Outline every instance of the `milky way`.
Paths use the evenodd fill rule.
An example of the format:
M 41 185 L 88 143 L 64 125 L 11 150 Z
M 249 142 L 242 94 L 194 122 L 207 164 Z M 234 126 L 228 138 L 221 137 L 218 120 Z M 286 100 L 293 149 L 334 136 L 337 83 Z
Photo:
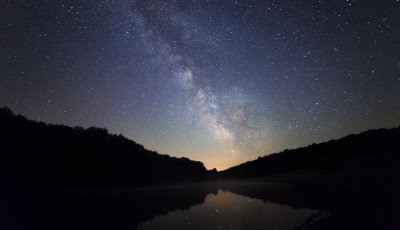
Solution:
M 112 133 L 120 133 L 160 153 L 203 161 L 207 167 L 221 169 L 271 153 L 324 141 L 373 128 L 394 127 L 400 125 L 400 2 L 396 0 L 282 1 L 138 1 L 73 1 L 69 0 L 41 1 L 8 1 L 3 2 L 0 7 L 0 106 L 7 106 L 31 119 L 74 126 L 104 126 Z

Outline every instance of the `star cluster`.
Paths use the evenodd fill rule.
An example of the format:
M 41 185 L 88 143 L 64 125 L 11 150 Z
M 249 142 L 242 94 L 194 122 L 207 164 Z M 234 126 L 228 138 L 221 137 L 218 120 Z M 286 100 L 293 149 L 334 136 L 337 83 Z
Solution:
M 245 161 L 288 148 L 295 148 L 374 128 L 393 127 L 400 125 L 400 4 L 399 0 L 279 1 L 210 1 L 191 0 L 163 1 L 156 0 L 84 1 L 59 0 L 53 1 L 19 1 L 5 0 L 0 7 L 0 104 L 35 120 L 71 125 L 106 127 L 111 133 L 120 133 L 158 152 L 203 161 L 208 168 L 223 169 Z

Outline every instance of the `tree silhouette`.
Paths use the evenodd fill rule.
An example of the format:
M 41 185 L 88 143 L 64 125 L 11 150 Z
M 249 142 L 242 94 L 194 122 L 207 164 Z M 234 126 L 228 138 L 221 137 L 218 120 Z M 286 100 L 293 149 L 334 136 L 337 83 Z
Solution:
M 285 150 L 281 152 L 261 157 L 256 160 L 247 162 L 233 167 L 219 173 L 222 177 L 242 177 L 263 176 L 286 172 L 294 170 L 316 167 L 320 173 L 330 173 L 339 170 L 340 163 L 348 159 L 363 155 L 372 154 L 376 154 L 379 158 L 379 154 L 392 153 L 398 153 L 400 150 L 400 126 L 392 129 L 385 129 L 371 130 L 355 135 L 349 135 L 343 138 L 336 140 L 331 140 L 325 143 L 315 144 L 306 147 L 290 150 Z
M 0 108 L 0 170 L 2 175 L 6 175 L 5 182 L 27 187 L 42 187 L 46 188 L 63 187 L 93 187 L 116 186 L 135 186 L 162 183 L 182 182 L 205 179 L 209 175 L 202 162 L 192 161 L 187 158 L 177 158 L 159 154 L 156 152 L 147 150 L 141 145 L 120 135 L 109 134 L 105 128 L 92 127 L 85 129 L 81 127 L 70 127 L 62 125 L 54 125 L 31 121 L 21 116 L 16 116 L 7 108 Z

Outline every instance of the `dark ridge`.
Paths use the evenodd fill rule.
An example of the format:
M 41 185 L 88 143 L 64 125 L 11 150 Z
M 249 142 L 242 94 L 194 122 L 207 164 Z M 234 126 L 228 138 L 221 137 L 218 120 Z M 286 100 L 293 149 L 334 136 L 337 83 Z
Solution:
M 378 155 L 388 153 L 398 153 L 400 150 L 400 126 L 392 129 L 384 129 L 370 130 L 356 135 L 352 134 L 340 139 L 312 145 L 306 147 L 284 151 L 260 157 L 256 160 L 250 161 L 230 168 L 219 173 L 219 176 L 231 178 L 246 177 L 258 177 L 288 172 L 295 170 L 311 168 L 317 168 L 320 173 L 325 174 L 340 170 L 340 163 L 352 158 L 359 156 L 373 154 Z
M 92 127 L 85 129 L 81 127 L 70 127 L 62 125 L 55 125 L 32 121 L 20 115 L 14 115 L 9 108 L 0 108 L 0 172 L 3 176 L 0 182 L 8 188 L 22 187 L 27 188 L 70 188 L 138 186 L 165 183 L 185 182 L 205 179 L 211 172 L 207 171 L 202 162 L 194 161 L 187 158 L 177 158 L 159 154 L 156 152 L 147 150 L 141 145 L 120 135 L 109 134 L 105 128 Z

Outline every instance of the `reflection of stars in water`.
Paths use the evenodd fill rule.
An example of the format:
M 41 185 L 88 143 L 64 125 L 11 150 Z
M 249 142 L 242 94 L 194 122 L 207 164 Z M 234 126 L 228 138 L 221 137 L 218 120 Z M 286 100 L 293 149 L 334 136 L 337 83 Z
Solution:
M 156 217 L 152 220 L 142 224 L 138 229 L 163 229 L 168 222 L 171 229 L 181 229 L 184 227 L 191 229 L 213 229 L 217 228 L 226 229 L 252 229 L 263 228 L 288 229 L 299 226 L 306 221 L 309 216 L 314 215 L 320 211 L 305 209 L 296 209 L 287 205 L 282 205 L 274 204 L 260 200 L 235 194 L 228 192 L 219 191 L 217 195 L 208 195 L 202 205 L 196 205 L 184 211 L 171 212 L 167 215 L 163 215 Z M 234 209 L 240 206 L 244 211 L 238 212 Z M 224 204 L 222 207 L 219 201 L 224 200 Z M 181 225 L 183 220 L 186 220 L 185 225 Z

